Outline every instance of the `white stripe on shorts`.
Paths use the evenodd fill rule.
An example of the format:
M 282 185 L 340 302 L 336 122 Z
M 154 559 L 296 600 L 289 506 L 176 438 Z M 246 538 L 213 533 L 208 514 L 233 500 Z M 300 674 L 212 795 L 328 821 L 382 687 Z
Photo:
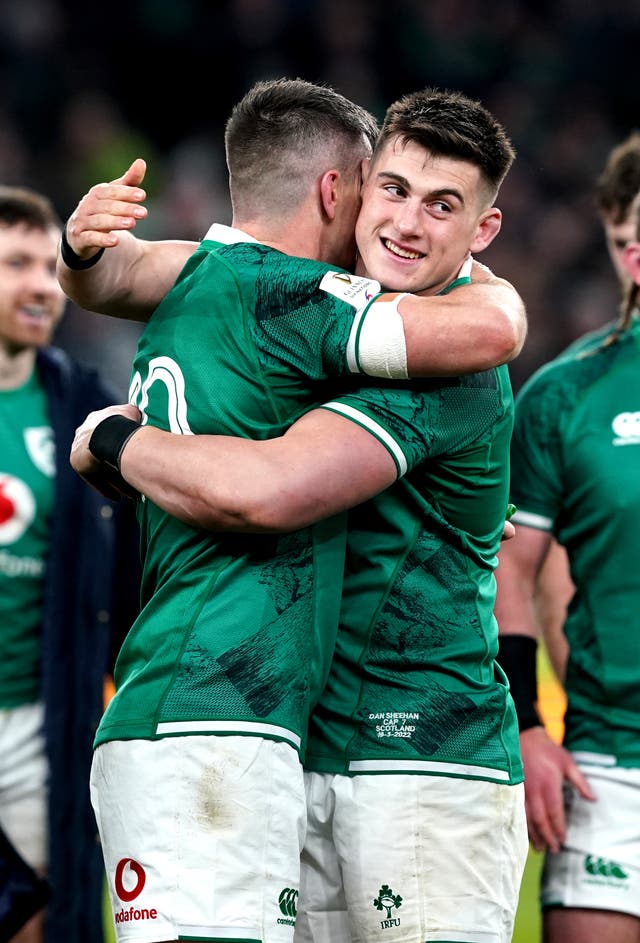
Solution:
M 401 773 L 438 773 L 449 776 L 454 775 L 469 777 L 477 777 L 498 782 L 509 782 L 509 774 L 504 771 L 478 766 L 418 760 L 400 760 L 396 761 L 376 760 L 362 760 L 349 762 L 349 773 L 371 773 L 378 772 Z

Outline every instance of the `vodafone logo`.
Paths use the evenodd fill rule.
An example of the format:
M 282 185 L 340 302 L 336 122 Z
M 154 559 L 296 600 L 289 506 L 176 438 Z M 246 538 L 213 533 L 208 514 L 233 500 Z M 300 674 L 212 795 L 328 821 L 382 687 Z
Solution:
M 119 898 L 126 903 L 133 901 L 141 894 L 146 882 L 146 874 L 144 869 L 136 860 L 129 858 L 123 858 L 118 862 L 115 873 L 115 889 Z M 158 919 L 158 910 L 154 907 L 137 908 L 131 905 L 128 909 L 122 908 L 114 913 L 115 923 L 135 922 Z
M 122 858 L 117 865 L 115 875 L 115 889 L 118 896 L 123 902 L 129 902 L 137 898 L 144 888 L 146 880 L 146 875 L 142 866 L 132 858 Z
M 8 545 L 14 543 L 23 535 L 34 519 L 36 504 L 32 491 L 23 481 L 11 475 L 4 473 L 0 473 L 0 545 Z

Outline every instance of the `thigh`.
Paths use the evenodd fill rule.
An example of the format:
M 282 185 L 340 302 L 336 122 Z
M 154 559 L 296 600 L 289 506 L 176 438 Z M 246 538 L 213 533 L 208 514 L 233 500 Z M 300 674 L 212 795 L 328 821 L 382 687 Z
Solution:
M 595 910 L 554 908 L 546 911 L 543 916 L 543 943 L 606 943 L 640 943 L 640 919 L 626 914 Z
M 596 801 L 587 801 L 571 789 L 566 794 L 567 835 L 562 848 L 557 854 L 546 854 L 541 882 L 541 901 L 543 908 L 610 911 L 640 919 L 640 771 L 613 768 L 604 770 L 581 766 L 596 796 Z M 563 919 L 556 914 L 552 919 L 555 924 Z
M 342 870 L 353 943 L 368 943 L 383 936 L 385 943 L 410 943 L 451 940 L 463 943 L 508 943 L 511 938 L 522 873 L 528 848 L 524 810 L 523 787 L 443 777 L 402 775 L 336 777 L 334 837 Z
M 48 863 L 48 784 L 49 774 L 43 730 L 44 709 L 42 704 L 31 704 L 8 710 L 0 710 L 0 824 L 14 846 L 29 865 L 40 872 L 45 871 Z
M 91 794 L 102 842 L 118 943 L 130 940 L 145 943 L 183 938 L 292 943 L 299 878 L 299 863 L 306 818 L 302 771 L 296 751 L 286 744 L 254 737 L 197 736 L 168 738 L 155 741 L 111 741 L 100 746 L 95 752 L 91 777 Z

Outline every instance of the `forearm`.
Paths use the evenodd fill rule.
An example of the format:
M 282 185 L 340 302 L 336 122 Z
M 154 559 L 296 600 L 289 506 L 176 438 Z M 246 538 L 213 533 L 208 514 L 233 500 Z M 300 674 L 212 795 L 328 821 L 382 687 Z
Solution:
M 269 517 L 269 506 L 277 506 L 277 496 L 272 493 L 271 483 L 276 480 L 276 472 L 263 443 L 221 436 L 179 436 L 146 425 L 132 437 L 123 452 L 121 460 L 121 474 L 130 485 L 169 514 L 192 526 L 210 530 L 257 531 L 271 531 L 280 529 Z
M 537 641 L 541 636 L 541 630 L 534 598 L 534 585 L 521 570 L 512 567 L 506 562 L 506 553 L 501 561 L 505 547 L 501 547 L 496 575 L 498 588 L 495 606 L 495 614 L 501 636 L 509 634 L 527 636 Z M 518 541 L 518 530 L 513 540 Z
M 120 470 L 128 483 L 168 513 L 188 524 L 205 529 L 256 532 L 277 532 L 295 530 L 358 504 L 389 486 L 397 478 L 393 459 L 374 437 L 356 425 L 324 410 L 316 410 L 303 417 L 283 437 L 259 442 L 226 436 L 178 436 L 146 425 L 133 435 L 122 452 Z
M 407 353 L 408 372 L 410 376 L 448 376 L 480 371 L 511 361 L 521 351 L 526 335 L 526 314 L 523 301 L 510 284 L 500 279 L 493 279 L 487 283 L 462 286 L 447 295 L 426 297 L 406 296 L 399 302 L 399 311 L 403 319 Z
M 535 593 L 535 602 L 537 617 L 542 630 L 542 635 L 551 664 L 559 680 L 564 683 L 569 647 L 564 631 L 564 624 L 566 620 L 568 606 L 575 590 L 571 577 L 567 554 L 564 548 L 554 541 L 551 545 L 536 582 Z
M 128 232 L 120 232 L 118 236 L 118 245 L 107 248 L 98 262 L 90 268 L 79 270 L 69 268 L 59 254 L 57 262 L 57 275 L 64 292 L 83 309 L 133 320 L 146 321 L 165 295 L 173 285 L 182 267 L 196 247 L 195 243 L 172 241 L 151 242 L 138 239 Z
M 521 732 L 542 724 L 537 707 L 538 696 L 537 677 L 537 647 L 540 631 L 535 604 L 535 589 L 536 581 L 550 543 L 550 534 L 520 525 L 510 545 L 501 546 L 496 574 L 497 580 L 497 594 L 495 612 L 500 634 L 498 662 L 508 678 Z

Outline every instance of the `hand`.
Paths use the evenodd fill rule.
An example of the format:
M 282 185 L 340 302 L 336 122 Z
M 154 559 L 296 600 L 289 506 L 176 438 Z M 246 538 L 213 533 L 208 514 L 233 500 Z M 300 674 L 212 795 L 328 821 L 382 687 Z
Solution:
M 529 838 L 537 852 L 547 849 L 551 852 L 558 852 L 566 836 L 566 821 L 563 797 L 563 786 L 565 781 L 571 783 L 585 799 L 592 800 L 596 798 L 589 786 L 588 782 L 567 750 L 549 737 L 542 726 L 529 728 L 520 735 L 520 739 L 525 778 L 525 803 Z
M 76 431 L 70 454 L 70 463 L 73 469 L 90 485 L 102 495 L 112 500 L 118 500 L 123 496 L 133 496 L 136 492 L 114 469 L 95 458 L 89 449 L 89 443 L 95 427 L 104 419 L 111 415 L 122 415 L 139 422 L 142 417 L 141 411 L 131 404 L 121 404 L 107 407 L 90 413 Z
M 146 162 L 141 158 L 137 158 L 122 176 L 108 183 L 95 184 L 82 199 L 68 220 L 66 226 L 66 236 L 70 247 L 80 258 L 87 259 L 94 255 L 101 248 L 109 248 L 117 245 L 119 241 L 117 230 L 130 230 L 134 228 L 138 220 L 145 218 L 147 214 L 147 208 L 140 205 L 146 198 L 146 192 L 140 187 L 146 172 Z

